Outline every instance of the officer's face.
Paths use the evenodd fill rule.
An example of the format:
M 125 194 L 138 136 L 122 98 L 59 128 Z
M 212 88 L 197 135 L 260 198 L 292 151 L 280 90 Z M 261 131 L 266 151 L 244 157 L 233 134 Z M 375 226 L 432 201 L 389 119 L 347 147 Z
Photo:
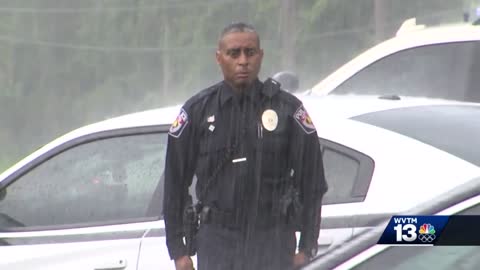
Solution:
M 225 80 L 235 88 L 244 88 L 250 85 L 257 77 L 260 70 L 263 55 L 263 51 L 259 45 L 259 40 L 256 33 L 248 32 L 236 32 L 227 34 L 220 40 L 218 49 L 216 53 L 216 59 L 222 70 Z

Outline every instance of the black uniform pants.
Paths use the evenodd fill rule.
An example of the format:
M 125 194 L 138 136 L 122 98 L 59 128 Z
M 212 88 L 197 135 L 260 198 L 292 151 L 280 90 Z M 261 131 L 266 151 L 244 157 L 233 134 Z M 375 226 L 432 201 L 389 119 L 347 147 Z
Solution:
M 203 224 L 200 229 L 198 235 L 198 251 L 197 256 L 198 270 L 285 270 L 291 270 L 296 248 L 296 236 L 293 230 L 285 228 L 274 228 L 266 230 L 257 230 L 251 233 L 249 237 L 250 241 L 246 241 L 245 232 L 232 230 L 213 224 Z

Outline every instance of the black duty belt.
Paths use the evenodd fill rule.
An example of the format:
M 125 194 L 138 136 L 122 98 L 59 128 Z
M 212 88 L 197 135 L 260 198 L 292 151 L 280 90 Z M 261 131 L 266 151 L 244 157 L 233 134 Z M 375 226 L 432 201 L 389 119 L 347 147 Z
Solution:
M 204 206 L 201 211 L 200 216 L 200 224 L 212 224 L 217 225 L 224 228 L 232 230 L 239 230 L 246 229 L 244 220 L 239 217 L 235 212 L 229 211 L 221 210 L 215 207 Z M 261 211 L 260 215 L 257 218 L 255 228 L 258 229 L 270 229 L 283 223 L 280 220 Z

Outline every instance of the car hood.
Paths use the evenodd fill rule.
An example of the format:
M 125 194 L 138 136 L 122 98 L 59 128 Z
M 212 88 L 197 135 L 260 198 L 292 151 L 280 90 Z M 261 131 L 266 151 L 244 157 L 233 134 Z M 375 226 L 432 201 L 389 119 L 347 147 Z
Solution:
M 349 118 L 360 115 L 373 112 L 391 109 L 417 106 L 438 105 L 459 105 L 480 106 L 478 103 L 465 102 L 452 100 L 438 99 L 423 97 L 397 96 L 393 95 L 389 96 L 367 95 L 336 95 L 320 96 L 313 94 L 301 95 L 298 97 L 304 104 L 312 118 L 339 118 Z

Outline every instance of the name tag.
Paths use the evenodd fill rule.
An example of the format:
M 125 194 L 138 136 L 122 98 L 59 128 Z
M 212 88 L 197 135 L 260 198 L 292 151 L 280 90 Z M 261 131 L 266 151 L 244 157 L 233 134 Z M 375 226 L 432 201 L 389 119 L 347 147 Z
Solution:
M 240 158 L 232 160 L 232 164 L 233 163 L 243 162 L 247 160 L 247 158 L 245 157 L 241 158 Z

